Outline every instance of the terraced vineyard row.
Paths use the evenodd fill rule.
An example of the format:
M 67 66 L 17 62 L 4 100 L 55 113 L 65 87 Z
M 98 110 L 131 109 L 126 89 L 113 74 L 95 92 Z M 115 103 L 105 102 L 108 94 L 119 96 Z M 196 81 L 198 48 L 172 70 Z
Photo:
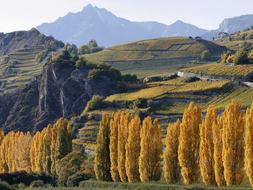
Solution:
M 181 79 L 177 79 L 166 82 L 158 83 L 151 83 L 152 86 L 147 88 L 142 89 L 134 92 L 117 94 L 108 97 L 107 100 L 110 101 L 132 101 L 137 99 L 140 98 L 150 99 L 161 96 L 168 93 L 189 93 L 205 91 L 218 89 L 223 87 L 229 83 L 230 82 L 226 80 L 220 81 L 198 81 L 190 83 L 184 83 L 180 80 L 184 80 L 180 78 Z M 153 85 L 156 84 L 156 86 Z
M 0 92 L 5 92 L 13 90 L 28 83 L 33 77 L 37 76 L 41 73 L 43 66 L 43 64 L 38 64 L 35 59 L 36 57 L 43 49 L 42 47 L 35 47 L 37 48 L 27 49 L 21 49 L 14 52 L 8 55 L 8 62 L 4 64 L 0 64 Z
M 213 104 L 214 105 L 218 108 L 223 109 L 225 106 L 226 105 L 232 101 L 232 100 L 240 102 L 243 106 L 248 107 L 250 106 L 253 101 L 253 88 L 248 87 L 244 86 L 239 86 L 235 87 L 231 90 L 223 94 L 216 97 L 211 101 L 210 100 L 209 105 Z
M 244 77 L 253 72 L 253 65 L 239 65 L 231 66 L 223 64 L 207 64 L 209 65 L 204 65 L 188 68 L 182 69 L 181 71 L 188 73 L 192 73 L 204 75 L 215 76 L 222 76 L 226 77 L 226 76 L 235 78 L 236 77 Z

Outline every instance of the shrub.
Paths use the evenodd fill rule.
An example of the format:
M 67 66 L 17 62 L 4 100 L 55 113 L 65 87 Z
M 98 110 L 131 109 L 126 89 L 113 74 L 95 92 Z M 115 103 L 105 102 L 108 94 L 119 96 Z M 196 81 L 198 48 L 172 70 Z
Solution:
M 76 66 L 79 70 L 80 69 L 84 68 L 86 66 L 87 62 L 88 61 L 84 58 L 80 58 L 78 61 L 77 59 Z
M 148 104 L 147 100 L 142 98 L 140 98 L 134 101 L 134 107 L 137 108 L 147 108 Z
M 25 187 L 26 187 L 24 183 L 19 183 L 17 186 L 18 189 L 25 189 Z
M 136 75 L 126 74 L 122 76 L 122 81 L 127 82 L 133 83 L 134 82 L 138 82 L 138 79 Z
M 94 40 L 92 40 L 86 45 L 79 46 L 81 47 L 78 49 L 78 54 L 81 55 L 89 54 L 98 52 L 103 50 L 105 48 L 103 47 L 98 46 L 97 42 Z
M 30 185 L 33 181 L 40 180 L 41 180 L 46 184 L 50 184 L 54 185 L 55 183 L 55 179 L 51 176 L 44 174 L 38 174 L 22 172 L 17 172 L 13 173 L 1 173 L 0 176 L 0 181 L 4 181 L 11 185 L 18 184 L 22 183 L 26 185 Z
M 88 44 L 88 46 L 91 50 L 91 48 L 95 48 L 99 46 L 98 45 L 96 41 L 94 40 L 90 40 Z
M 86 65 L 87 69 L 96 69 L 98 67 L 97 64 L 90 62 L 86 62 Z
M 78 54 L 81 55 L 89 54 L 90 52 L 90 48 L 86 45 L 82 45 L 78 50 Z
M 238 65 L 239 64 L 248 64 L 249 62 L 248 55 L 246 51 L 240 50 L 239 52 L 238 50 L 234 56 L 234 63 Z
M 75 187 L 80 185 L 78 184 L 82 181 L 88 180 L 90 177 L 81 172 L 78 172 L 74 174 L 69 177 L 67 181 L 67 186 L 70 187 Z
M 117 81 L 121 80 L 121 73 L 117 70 L 107 65 L 101 64 L 102 65 L 98 65 L 96 68 L 89 71 L 88 76 L 89 79 L 93 79 L 96 80 L 102 77 L 103 75 L 103 77 L 107 77 L 115 81 Z
M 63 60 L 70 60 L 71 58 L 71 56 L 69 52 L 70 51 L 64 50 L 57 55 L 56 56 L 53 60 L 54 62 L 58 63 L 62 61 Z
M 41 180 L 35 180 L 37 181 L 33 181 L 30 186 L 30 188 L 41 187 L 43 187 L 45 185 L 43 181 Z
M 66 51 L 68 51 L 71 57 L 74 57 L 78 55 L 78 49 L 76 45 L 72 44 L 66 44 L 64 48 L 65 48 Z
M 96 95 L 95 94 L 89 102 L 88 102 L 86 107 L 84 111 L 85 112 L 91 111 L 104 108 L 107 106 L 105 102 L 104 103 L 104 98 L 100 96 Z
M 17 189 L 13 187 L 8 184 L 9 183 L 4 182 L 0 182 L 0 189 L 3 190 L 15 190 Z
M 83 153 L 78 151 L 73 151 L 60 160 L 58 164 L 57 165 L 57 171 L 56 171 L 58 178 L 58 184 L 66 186 L 68 178 L 79 171 L 80 171 L 84 161 L 85 157 Z

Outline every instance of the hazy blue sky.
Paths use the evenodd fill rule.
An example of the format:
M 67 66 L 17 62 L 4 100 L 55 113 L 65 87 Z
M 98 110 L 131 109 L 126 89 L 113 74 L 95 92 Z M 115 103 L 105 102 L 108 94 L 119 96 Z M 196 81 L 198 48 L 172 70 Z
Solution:
M 69 12 L 76 12 L 81 10 L 86 5 L 90 3 L 99 7 L 106 8 L 118 16 L 137 21 L 146 21 L 150 20 L 157 21 L 169 24 L 179 19 L 196 25 L 203 28 L 210 29 L 215 29 L 224 18 L 247 14 L 253 14 L 253 0 L 1 0 L 0 9 L 0 32 L 7 32 L 17 30 L 29 29 L 44 22 L 49 22 L 53 21 L 59 17 L 63 16 Z

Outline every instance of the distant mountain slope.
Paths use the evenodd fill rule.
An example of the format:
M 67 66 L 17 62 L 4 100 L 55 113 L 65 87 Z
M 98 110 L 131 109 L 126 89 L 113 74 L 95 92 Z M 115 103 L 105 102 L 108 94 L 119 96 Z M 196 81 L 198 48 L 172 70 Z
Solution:
M 236 32 L 241 31 L 252 26 L 253 26 L 253 15 L 245 15 L 241 16 L 227 19 L 223 19 L 225 20 L 220 24 L 219 30 L 225 32 L 229 33 L 233 33 Z
M 110 12 L 105 9 L 98 8 L 91 5 L 87 5 L 81 12 L 75 13 L 70 13 L 65 16 L 58 19 L 52 23 L 45 23 L 37 27 L 39 31 L 46 35 L 51 35 L 60 40 L 78 45 L 84 44 L 92 39 L 96 39 L 100 45 L 110 47 L 108 46 L 116 45 L 139 40 L 154 38 L 173 36 L 197 36 L 202 35 L 208 31 L 200 29 L 192 25 L 187 24 L 182 22 L 177 22 L 169 26 L 167 25 L 156 22 L 133 22 L 116 16 Z
M 174 23 L 168 26 L 167 27 L 164 32 L 162 36 L 164 37 L 175 36 L 200 36 L 206 33 L 207 31 L 208 30 L 201 29 L 191 24 L 188 24 L 182 21 L 179 20 Z
M 23 86 L 31 81 L 33 77 L 38 76 L 42 70 L 43 64 L 51 54 L 64 46 L 63 42 L 57 41 L 53 37 L 48 37 L 40 33 L 35 29 L 28 31 L 21 31 L 4 34 L 0 34 L 0 93 L 5 93 L 10 91 L 15 90 L 19 87 Z
M 208 32 L 202 36 L 203 38 L 208 39 L 212 39 L 213 37 L 217 37 L 220 32 L 225 32 L 231 34 L 237 32 L 242 31 L 253 26 L 253 15 L 242 15 L 244 16 L 240 16 L 231 18 L 224 19 L 217 30 L 213 30 L 209 32 Z

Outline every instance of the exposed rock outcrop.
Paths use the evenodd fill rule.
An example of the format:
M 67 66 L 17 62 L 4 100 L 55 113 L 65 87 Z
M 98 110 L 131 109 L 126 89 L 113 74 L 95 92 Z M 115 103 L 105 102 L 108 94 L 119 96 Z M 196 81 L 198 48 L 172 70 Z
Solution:
M 98 77 L 89 77 L 89 73 L 92 69 L 85 68 L 81 69 L 77 69 L 75 66 L 75 62 L 66 60 L 61 60 L 63 61 L 49 63 L 45 65 L 41 76 L 37 77 L 31 82 L 23 88 L 11 93 L 2 95 L 0 97 L 0 126 L 6 131 L 14 130 L 27 131 L 35 131 L 43 129 L 49 123 L 62 116 L 68 118 L 81 113 L 85 107 L 88 101 L 94 95 L 106 96 L 118 92 L 119 82 L 111 75 L 105 72 L 101 72 Z

